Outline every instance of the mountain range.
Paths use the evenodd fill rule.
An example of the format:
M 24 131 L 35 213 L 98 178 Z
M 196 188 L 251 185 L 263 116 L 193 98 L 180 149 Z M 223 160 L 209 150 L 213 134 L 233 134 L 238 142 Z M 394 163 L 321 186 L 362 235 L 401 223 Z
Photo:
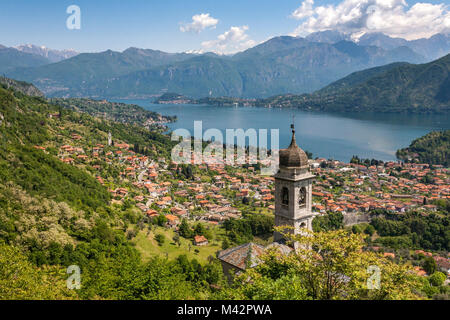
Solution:
M 445 55 L 450 52 L 450 34 L 437 34 L 429 38 L 426 38 L 409 41 L 401 38 L 394 38 L 379 32 L 367 33 L 356 39 L 352 39 L 351 36 L 337 31 L 327 30 L 329 31 L 317 32 L 311 34 L 306 37 L 307 40 L 317 42 L 332 43 L 332 44 L 343 40 L 352 41 L 362 46 L 376 46 L 387 50 L 391 50 L 400 47 L 407 47 L 426 58 L 429 61 L 437 59 Z
M 167 93 L 156 99 L 154 103 L 163 104 L 182 103 L 224 106 L 230 106 L 234 105 L 268 107 L 291 108 L 299 108 L 305 110 L 335 112 L 351 112 L 416 113 L 445 113 L 450 111 L 450 53 L 446 56 L 425 64 L 412 64 L 399 62 L 355 72 L 311 94 L 305 94 L 297 95 L 293 94 L 277 95 L 268 98 L 258 99 L 245 99 L 233 97 L 207 97 L 196 99 L 175 93 Z
M 0 73 L 7 73 L 18 68 L 36 67 L 39 66 L 52 64 L 78 55 L 77 51 L 71 50 L 55 50 L 47 48 L 43 46 L 27 45 L 22 45 L 15 47 L 7 47 L 0 44 Z
M 211 53 L 200 54 L 188 53 L 169 53 L 148 49 L 130 48 L 122 52 L 108 51 L 97 53 L 83 53 L 55 63 L 47 63 L 50 54 L 40 53 L 37 46 L 32 50 L 6 48 L 0 50 L 0 71 L 11 78 L 32 82 L 48 96 L 57 97 L 125 98 L 146 98 L 158 96 L 166 92 L 174 92 L 196 98 L 208 96 L 231 96 L 245 98 L 262 98 L 280 94 L 294 94 L 311 93 L 354 72 L 397 62 L 420 63 L 431 61 L 430 56 L 449 53 L 449 35 L 436 35 L 431 38 L 412 41 L 393 38 L 380 34 L 365 35 L 355 41 L 345 35 L 332 31 L 326 31 L 309 35 L 305 38 L 284 36 L 273 38 L 243 52 L 230 56 L 224 56 Z
M 23 68 L 40 66 L 45 65 L 50 63 L 48 59 L 44 57 L 37 55 L 22 52 L 16 49 L 2 46 L 0 48 L 0 73 L 5 74 L 13 71 L 17 68 Z
M 345 111 L 405 112 L 412 113 L 442 113 L 450 111 L 450 53 L 444 57 L 429 63 L 423 64 L 395 63 L 354 73 L 325 87 L 311 94 L 297 95 L 281 95 L 259 100 L 253 104 L 257 105 L 284 107 L 297 107 L 302 109 L 340 112 Z
M 45 46 L 38 46 L 30 44 L 21 45 L 14 47 L 16 49 L 22 52 L 40 56 L 47 58 L 50 63 L 55 63 L 67 59 L 71 58 L 79 54 L 79 53 L 72 49 L 58 50 L 46 48 Z

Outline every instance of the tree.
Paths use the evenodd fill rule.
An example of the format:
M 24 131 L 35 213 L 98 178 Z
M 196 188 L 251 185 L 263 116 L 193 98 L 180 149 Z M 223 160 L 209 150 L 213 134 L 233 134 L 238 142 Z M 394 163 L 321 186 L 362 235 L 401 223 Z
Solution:
M 444 283 L 446 279 L 447 278 L 445 274 L 441 272 L 436 272 L 432 274 L 428 279 L 431 285 L 438 287 L 444 284 Z
M 423 268 L 427 273 L 427 274 L 431 275 L 436 272 L 437 266 L 436 262 L 435 261 L 432 257 L 427 257 L 424 259 Z
M 25 255 L 18 248 L 4 245 L 0 245 L 0 300 L 26 300 L 30 299 L 35 300 L 51 300 L 72 299 L 77 298 L 76 291 L 68 290 L 64 278 L 66 277 L 65 270 L 59 267 L 47 267 L 44 269 L 37 268 L 30 263 Z
M 136 230 L 132 229 L 133 230 L 129 230 L 126 235 L 127 239 L 130 240 L 131 240 L 136 237 L 136 236 L 138 232 Z
M 361 233 L 362 233 L 363 229 L 364 228 L 360 225 L 353 225 L 352 228 L 352 232 L 356 234 Z
M 255 289 L 273 287 L 277 283 L 290 281 L 295 288 L 296 293 L 303 298 L 316 299 L 374 299 L 416 299 L 421 298 L 414 292 L 420 285 L 418 278 L 409 266 L 392 262 L 375 252 L 363 251 L 364 244 L 364 235 L 350 233 L 344 230 L 314 233 L 306 230 L 304 234 L 295 235 L 287 234 L 283 235 L 290 241 L 298 242 L 298 251 L 286 256 L 275 249 L 269 251 L 260 257 L 262 262 L 255 268 L 247 269 L 245 273 L 235 279 L 234 286 L 238 297 L 245 298 L 252 298 L 258 294 Z M 373 275 L 370 271 L 378 268 L 381 276 L 379 289 L 370 290 L 368 286 L 368 279 Z M 279 295 L 287 294 L 291 288 L 279 286 Z M 283 228 L 277 228 L 278 232 L 283 232 Z
M 179 248 L 181 244 L 180 237 L 178 234 L 175 234 L 173 238 L 174 243 L 178 245 Z
M 205 226 L 201 223 L 197 223 L 194 229 L 194 235 L 198 235 L 200 236 L 205 235 L 206 230 Z
M 159 226 L 164 227 L 167 222 L 167 217 L 166 219 L 165 215 L 161 214 L 155 219 L 155 223 Z
M 217 294 L 217 299 L 224 299 L 245 300 L 249 299 L 254 300 L 311 300 L 311 298 L 302 284 L 302 279 L 295 275 L 288 275 L 275 279 L 257 274 L 252 277 L 252 283 L 249 282 L 237 289 L 229 290 L 231 289 L 220 290 Z
M 179 228 L 179 234 L 183 237 L 187 239 L 189 239 L 193 237 L 193 233 L 191 228 L 190 228 L 186 219 L 182 219 L 182 221 Z
M 164 244 L 165 240 L 165 236 L 162 234 L 157 234 L 155 237 L 155 239 L 160 247 L 161 246 Z
M 229 248 L 230 246 L 230 244 L 227 238 L 225 238 L 222 243 L 222 249 L 225 250 Z
M 374 227 L 371 225 L 369 225 L 365 228 L 364 233 L 370 236 L 372 236 L 375 232 L 376 231 Z
M 313 224 L 312 222 L 313 230 L 316 231 L 324 231 L 335 230 L 340 229 L 344 227 L 343 222 L 344 218 L 342 214 L 343 213 L 338 212 L 334 213 L 332 212 L 322 216 L 318 216 L 313 219 Z

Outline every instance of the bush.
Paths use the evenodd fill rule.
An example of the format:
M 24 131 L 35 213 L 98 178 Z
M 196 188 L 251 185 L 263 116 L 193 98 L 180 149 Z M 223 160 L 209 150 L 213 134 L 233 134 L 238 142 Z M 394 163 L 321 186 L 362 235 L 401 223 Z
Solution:
M 364 231 L 364 233 L 369 235 L 372 236 L 375 232 L 376 231 L 374 227 L 372 225 L 368 225 Z
M 424 260 L 423 269 L 430 275 L 431 275 L 436 272 L 437 267 L 436 263 L 434 259 L 430 257 L 426 257 Z
M 165 225 L 167 222 L 168 221 L 166 217 L 162 214 L 160 214 L 157 218 L 153 220 L 155 224 L 161 227 L 165 226 Z
M 428 279 L 429 281 L 432 286 L 436 286 L 436 287 L 440 286 L 445 282 L 446 278 L 447 278 L 445 274 L 441 272 L 434 272 Z
M 312 225 L 313 229 L 315 232 L 326 231 L 342 229 L 344 226 L 343 221 L 344 217 L 343 217 L 342 213 L 336 212 L 338 213 L 330 213 L 326 215 L 322 216 L 315 217 L 313 220 Z
M 230 246 L 230 244 L 227 238 L 225 238 L 222 243 L 222 249 L 225 250 L 229 248 Z
M 352 233 L 357 234 L 358 234 L 362 233 L 363 229 L 363 227 L 359 225 L 353 225 L 352 228 Z
M 155 239 L 160 247 L 161 246 L 165 243 L 165 236 L 161 234 L 157 234 L 155 237 Z
M 134 230 L 129 230 L 126 235 L 127 239 L 130 240 L 131 240 L 136 237 L 137 233 L 137 231 L 133 229 Z

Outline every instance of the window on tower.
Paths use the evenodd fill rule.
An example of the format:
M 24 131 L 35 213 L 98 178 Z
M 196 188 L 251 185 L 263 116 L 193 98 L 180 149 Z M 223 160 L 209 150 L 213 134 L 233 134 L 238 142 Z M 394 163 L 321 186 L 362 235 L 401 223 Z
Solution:
M 288 188 L 284 187 L 282 189 L 281 200 L 282 198 L 282 204 L 284 205 L 288 205 L 289 203 L 289 192 Z
M 304 206 L 306 203 L 306 188 L 304 187 L 302 187 L 299 192 L 299 204 L 300 206 Z

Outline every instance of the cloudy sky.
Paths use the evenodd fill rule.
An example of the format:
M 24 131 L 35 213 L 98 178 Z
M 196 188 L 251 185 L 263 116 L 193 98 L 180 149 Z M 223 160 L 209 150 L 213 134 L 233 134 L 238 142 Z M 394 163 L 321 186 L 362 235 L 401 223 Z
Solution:
M 18 0 L 0 0 L 0 44 L 8 46 L 31 43 L 57 49 L 72 48 L 81 52 L 92 52 L 110 49 L 121 51 L 129 47 L 151 48 L 171 52 L 190 52 L 213 51 L 221 53 L 231 53 L 243 50 L 275 36 L 283 35 L 304 36 L 312 32 L 332 29 L 351 34 L 355 39 L 365 32 L 382 32 L 393 37 L 402 37 L 410 40 L 431 36 L 437 33 L 450 31 L 450 0 L 425 0 L 421 1 L 403 0 L 231 0 L 224 1 L 214 0 L 72 0 L 42 0 L 38 1 Z M 66 21 L 69 15 L 66 11 L 70 5 L 78 5 L 81 11 L 81 30 L 69 30 L 66 26 Z

